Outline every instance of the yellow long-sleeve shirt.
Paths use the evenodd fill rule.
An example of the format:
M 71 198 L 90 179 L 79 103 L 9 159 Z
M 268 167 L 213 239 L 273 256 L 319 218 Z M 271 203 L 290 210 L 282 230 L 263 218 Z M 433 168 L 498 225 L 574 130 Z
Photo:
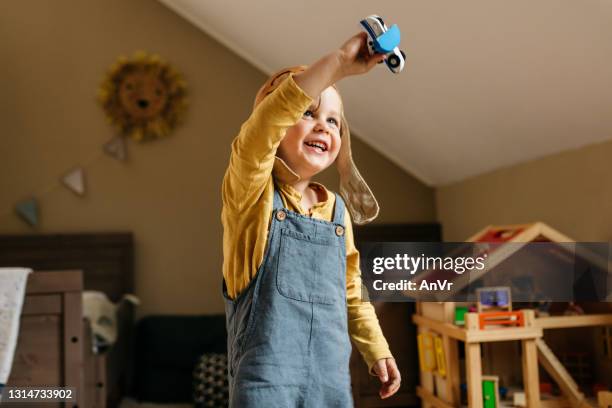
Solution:
M 290 184 L 299 179 L 275 153 L 287 129 L 296 123 L 313 101 L 297 84 L 291 75 L 258 105 L 249 118 L 242 126 L 238 135 L 232 143 L 230 162 L 223 179 L 222 194 L 222 222 L 224 230 L 223 245 L 223 273 L 229 297 L 235 299 L 255 276 L 264 256 L 273 205 L 274 179 L 278 184 L 282 200 L 288 210 L 322 220 L 331 221 L 336 196 L 320 184 L 312 182 L 311 186 L 318 188 L 325 199 L 313 205 L 309 212 L 305 212 L 301 206 L 301 195 Z M 373 363 L 382 358 L 392 357 L 372 305 L 361 301 L 361 273 L 359 267 L 359 253 L 354 244 L 350 214 L 346 209 L 345 218 L 347 305 L 348 325 L 350 337 L 363 357 L 371 373 Z

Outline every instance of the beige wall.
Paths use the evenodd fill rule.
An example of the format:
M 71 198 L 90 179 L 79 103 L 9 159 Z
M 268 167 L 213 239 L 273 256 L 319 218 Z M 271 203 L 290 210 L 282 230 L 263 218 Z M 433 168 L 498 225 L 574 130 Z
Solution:
M 612 141 L 550 156 L 534 161 L 499 170 L 464 181 L 436 189 L 436 203 L 438 219 L 443 225 L 444 239 L 448 241 L 462 241 L 488 224 L 509 224 L 542 221 L 572 238 L 581 241 L 612 241 L 612 151 Z
M 230 142 L 249 112 L 254 94 L 265 78 L 263 74 L 154 0 L 43 1 L 4 1 L 0 18 L 0 43 L 2 90 L 0 94 L 0 155 L 3 170 L 0 174 L 0 233 L 132 231 L 135 236 L 136 293 L 144 301 L 140 313 L 210 313 L 223 311 L 220 291 L 221 265 L 220 183 L 228 160 Z M 101 145 L 114 136 L 94 98 L 105 69 L 121 54 L 129 55 L 140 49 L 156 52 L 171 62 L 184 74 L 189 86 L 191 107 L 184 125 L 169 139 L 147 144 L 129 143 L 129 163 L 120 163 L 100 154 Z M 435 221 L 434 192 L 361 143 L 355 140 L 355 154 L 362 170 L 377 195 L 382 207 L 380 222 Z M 16 200 L 43 192 L 47 187 L 55 187 L 40 197 L 41 225 L 35 232 L 11 213 Z M 94 155 L 100 155 L 86 167 L 88 192 L 84 199 L 57 185 L 57 178 L 73 166 L 86 164 Z M 324 180 L 334 184 L 333 174 L 326 174 Z

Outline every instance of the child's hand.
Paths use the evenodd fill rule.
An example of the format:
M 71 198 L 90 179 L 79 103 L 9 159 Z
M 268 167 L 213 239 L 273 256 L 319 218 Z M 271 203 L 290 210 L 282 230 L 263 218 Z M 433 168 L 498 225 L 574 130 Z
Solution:
M 385 54 L 376 53 L 370 57 L 366 42 L 368 37 L 365 32 L 360 32 L 352 37 L 347 41 L 338 49 L 325 55 L 307 68 L 302 72 L 295 75 L 294 78 L 298 86 L 308 95 L 314 99 L 326 88 L 347 76 L 361 74 L 368 72 L 378 63 L 385 59 Z
M 401 381 L 402 380 L 394 358 L 384 358 L 377 361 L 372 368 L 378 377 L 382 384 L 379 394 L 382 399 L 389 397 L 396 393 L 400 386 Z
M 353 75 L 362 74 L 369 71 L 378 63 L 382 62 L 385 58 L 385 54 L 376 53 L 370 56 L 367 45 L 368 35 L 364 32 L 360 32 L 352 37 L 343 44 L 337 53 L 340 64 L 341 72 L 343 77 Z

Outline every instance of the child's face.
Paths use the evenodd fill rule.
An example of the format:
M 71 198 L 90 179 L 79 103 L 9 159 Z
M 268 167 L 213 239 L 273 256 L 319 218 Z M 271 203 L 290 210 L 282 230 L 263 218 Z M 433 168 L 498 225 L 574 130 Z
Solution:
M 334 87 L 329 87 L 320 94 L 320 104 L 316 110 L 316 99 L 299 121 L 293 126 L 288 129 L 278 148 L 277 155 L 287 163 L 289 167 L 303 179 L 308 179 L 330 166 L 335 160 L 338 155 L 341 143 L 340 132 L 342 106 L 340 97 Z

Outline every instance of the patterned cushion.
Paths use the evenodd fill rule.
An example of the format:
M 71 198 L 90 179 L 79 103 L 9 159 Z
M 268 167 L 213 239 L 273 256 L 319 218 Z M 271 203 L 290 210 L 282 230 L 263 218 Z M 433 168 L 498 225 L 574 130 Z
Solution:
M 205 353 L 199 358 L 194 371 L 194 402 L 196 408 L 221 407 L 227 407 L 229 399 L 228 387 L 227 358 L 227 354 L 211 353 Z

